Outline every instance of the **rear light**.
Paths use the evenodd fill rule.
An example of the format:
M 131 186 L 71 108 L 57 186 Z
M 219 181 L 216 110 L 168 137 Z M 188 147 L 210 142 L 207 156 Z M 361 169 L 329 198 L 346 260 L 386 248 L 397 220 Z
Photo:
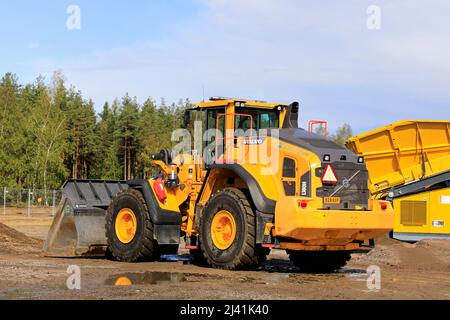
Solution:
M 364 164 L 364 157 L 358 157 L 358 163 L 362 164 L 363 162 Z
M 298 202 L 298 206 L 303 209 L 306 209 L 308 204 L 306 200 L 299 200 Z
M 324 154 L 323 161 L 326 162 L 330 162 L 331 160 L 331 156 L 327 154 L 325 156 Z
M 381 208 L 382 210 L 386 210 L 388 207 L 387 203 L 383 202 L 381 204 Z
M 331 184 L 333 185 L 337 183 L 338 181 L 337 176 L 334 170 L 330 164 L 328 164 L 325 168 L 325 169 L 321 178 L 323 184 Z

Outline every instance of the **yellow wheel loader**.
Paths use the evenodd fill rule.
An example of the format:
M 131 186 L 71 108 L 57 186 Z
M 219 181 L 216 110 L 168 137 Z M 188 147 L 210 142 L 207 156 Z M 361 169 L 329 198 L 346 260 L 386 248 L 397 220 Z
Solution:
M 285 104 L 212 97 L 210 101 L 199 103 L 185 114 L 186 127 L 193 123 L 195 118 L 204 120 L 205 141 L 196 144 L 196 150 L 178 154 L 165 150 L 152 156 L 153 165 L 159 169 L 159 175 L 148 180 L 118 181 L 91 181 L 69 180 L 63 186 L 64 197 L 45 244 L 45 251 L 47 256 L 87 256 L 107 254 L 117 260 L 130 262 L 154 260 L 164 253 L 175 253 L 182 238 L 193 256 L 216 268 L 233 270 L 254 267 L 262 263 L 272 248 L 286 250 L 295 264 L 304 271 L 333 271 L 345 265 L 353 251 L 373 245 L 373 240 L 390 232 L 393 227 L 393 209 L 388 201 L 369 199 L 368 174 L 364 160 L 345 148 L 323 137 L 298 128 L 299 103 Z

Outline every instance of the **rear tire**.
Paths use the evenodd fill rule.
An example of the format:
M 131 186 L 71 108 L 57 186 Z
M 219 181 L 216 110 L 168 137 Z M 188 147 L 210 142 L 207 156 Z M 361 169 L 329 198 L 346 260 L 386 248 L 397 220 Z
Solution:
M 351 252 L 347 251 L 286 251 L 289 255 L 290 260 L 303 272 L 310 273 L 330 273 L 335 271 L 345 266 L 351 258 Z
M 106 218 L 106 231 L 107 243 L 111 254 L 117 261 L 132 262 L 150 261 L 157 259 L 159 255 L 157 244 L 153 236 L 153 226 L 147 206 L 142 194 L 137 190 L 133 189 L 129 189 L 119 193 L 113 200 L 107 211 Z M 123 209 L 129 209 L 134 214 L 136 222 L 136 228 L 134 236 L 130 242 L 126 243 L 120 240 L 116 230 L 116 221 L 119 214 Z
M 264 262 L 269 250 L 256 243 L 256 226 L 255 215 L 245 194 L 237 188 L 227 188 L 216 193 L 210 200 L 206 206 L 201 219 L 200 232 L 200 247 L 207 262 L 207 264 L 215 268 L 230 270 L 254 268 Z M 227 247 L 218 248 L 217 240 L 214 240 L 212 225 L 215 218 L 221 212 L 225 212 L 233 221 L 234 229 L 232 243 Z

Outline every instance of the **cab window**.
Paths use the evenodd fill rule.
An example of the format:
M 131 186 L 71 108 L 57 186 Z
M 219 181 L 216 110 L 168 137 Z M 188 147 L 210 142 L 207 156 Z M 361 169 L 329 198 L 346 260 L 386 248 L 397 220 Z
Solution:
M 216 109 L 212 110 L 208 110 L 207 115 L 207 129 L 217 129 L 217 119 L 219 114 L 223 114 L 222 115 L 219 119 L 219 130 L 221 130 L 223 135 L 224 130 L 225 118 L 223 115 L 225 111 L 224 109 Z
M 235 115 L 235 129 L 241 129 L 245 131 L 251 129 L 256 130 L 272 128 L 279 128 L 279 111 L 275 110 L 257 109 L 247 108 L 237 109 L 235 112 L 242 115 Z
M 224 151 L 224 143 L 223 139 L 225 134 L 225 108 L 219 108 L 217 109 L 211 109 L 207 111 L 206 124 L 206 128 L 208 129 L 204 147 L 215 145 L 215 147 L 211 152 L 210 154 L 205 154 L 205 163 L 214 163 L 213 159 L 222 155 Z M 216 136 L 216 129 L 220 129 L 219 130 L 219 137 Z M 218 119 L 219 114 L 221 114 L 220 118 Z M 217 123 L 220 126 L 217 128 Z

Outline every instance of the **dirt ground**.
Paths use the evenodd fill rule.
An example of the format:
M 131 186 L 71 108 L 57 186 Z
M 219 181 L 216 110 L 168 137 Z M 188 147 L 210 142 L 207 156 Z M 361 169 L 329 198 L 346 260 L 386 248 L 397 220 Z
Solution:
M 164 261 L 147 263 L 129 264 L 100 259 L 59 259 L 42 257 L 41 249 L 52 220 L 49 210 L 39 210 L 29 218 L 23 210 L 10 209 L 5 215 L 0 211 L 0 299 L 186 299 L 252 299 L 256 300 L 279 299 L 450 299 L 450 240 L 425 240 L 412 245 L 388 239 L 378 240 L 376 248 L 367 254 L 355 253 L 347 266 L 333 274 L 305 274 L 300 272 L 289 261 L 284 251 L 273 250 L 268 260 L 258 271 L 226 271 L 211 269 L 190 264 L 186 250 L 181 248 L 179 261 Z M 381 289 L 368 290 L 366 269 L 373 265 L 379 266 L 381 273 Z M 66 283 L 69 276 L 67 269 L 72 265 L 80 266 L 81 273 L 81 290 L 68 290 Z

